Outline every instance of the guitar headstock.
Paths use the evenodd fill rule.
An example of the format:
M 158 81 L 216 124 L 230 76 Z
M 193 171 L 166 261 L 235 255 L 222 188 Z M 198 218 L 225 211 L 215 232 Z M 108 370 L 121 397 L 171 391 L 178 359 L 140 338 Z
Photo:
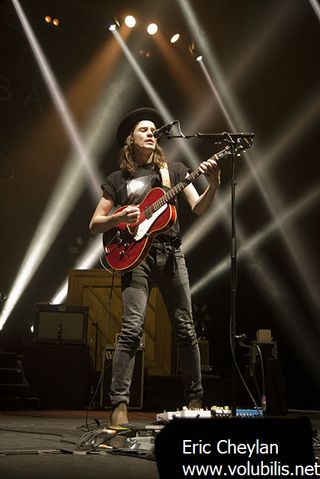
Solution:
M 237 139 L 235 147 L 235 152 L 238 153 L 247 149 L 251 147 L 253 143 L 253 136 L 244 136 L 242 137 Z
M 238 156 L 239 156 L 241 152 L 251 147 L 253 143 L 253 136 L 242 136 L 237 139 L 234 148 L 234 153 Z M 224 149 L 214 155 L 218 161 L 219 160 L 232 155 L 232 147 L 228 144 Z

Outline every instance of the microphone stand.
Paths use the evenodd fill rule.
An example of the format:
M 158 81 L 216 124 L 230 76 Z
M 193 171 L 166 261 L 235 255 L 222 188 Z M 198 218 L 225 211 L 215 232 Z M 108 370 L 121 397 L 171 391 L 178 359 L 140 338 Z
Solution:
M 234 416 L 236 412 L 237 389 L 236 384 L 236 362 L 235 355 L 236 339 L 241 339 L 243 335 L 237 335 L 236 314 L 237 284 L 237 249 L 236 226 L 236 203 L 235 199 L 236 183 L 236 174 L 235 161 L 237 153 L 237 145 L 241 144 L 241 141 L 246 141 L 250 147 L 254 137 L 254 133 L 231 133 L 225 132 L 223 133 L 200 133 L 188 136 L 168 136 L 167 139 L 176 138 L 197 138 L 218 144 L 222 143 L 226 143 L 230 145 L 230 153 L 232 166 L 231 173 L 231 238 L 230 249 L 231 267 L 230 290 L 230 344 L 233 361 L 232 362 L 232 412 Z
M 236 310 L 237 288 L 237 249 L 236 226 L 235 194 L 236 186 L 235 158 L 236 154 L 235 149 L 235 140 L 230 137 L 231 157 L 231 162 L 232 166 L 231 173 L 231 246 L 230 250 L 231 266 L 230 295 L 230 341 L 233 358 L 232 365 L 232 411 L 234 416 L 236 412 L 237 389 L 236 384 L 235 352 L 237 331 L 236 322 Z

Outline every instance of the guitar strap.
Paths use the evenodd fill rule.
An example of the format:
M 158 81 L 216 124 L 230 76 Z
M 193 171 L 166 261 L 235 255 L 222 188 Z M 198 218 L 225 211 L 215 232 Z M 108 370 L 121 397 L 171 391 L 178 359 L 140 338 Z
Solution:
M 166 163 L 166 165 L 160 168 L 160 172 L 162 183 L 162 185 L 165 191 L 170 190 L 171 188 L 170 174 L 169 173 L 168 165 Z

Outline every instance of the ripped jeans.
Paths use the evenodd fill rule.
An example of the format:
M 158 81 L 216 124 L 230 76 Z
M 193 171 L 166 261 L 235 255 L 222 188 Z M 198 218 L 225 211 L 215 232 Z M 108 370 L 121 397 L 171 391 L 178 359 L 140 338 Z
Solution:
M 123 319 L 121 332 L 116 346 L 112 368 L 112 379 L 110 391 L 110 399 L 113 407 L 120 403 L 129 404 L 131 379 L 132 378 L 136 352 L 139 346 L 143 332 L 144 320 L 149 294 L 153 286 L 158 286 L 167 308 L 177 343 L 184 388 L 185 399 L 188 403 L 192 398 L 201 400 L 203 393 L 201 378 L 201 363 L 198 343 L 194 327 L 188 274 L 183 253 L 180 249 L 175 249 L 167 244 L 160 247 L 152 247 L 146 259 L 134 270 L 123 275 L 122 280 Z

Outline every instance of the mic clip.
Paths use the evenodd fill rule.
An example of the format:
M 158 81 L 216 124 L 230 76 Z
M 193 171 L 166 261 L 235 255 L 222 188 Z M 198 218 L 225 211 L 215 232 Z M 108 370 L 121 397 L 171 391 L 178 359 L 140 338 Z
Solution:
M 179 122 L 176 120 L 173 121 L 164 125 L 158 129 L 157 129 L 153 132 L 153 136 L 157 139 L 160 139 L 161 137 L 169 134 L 173 126 Z

